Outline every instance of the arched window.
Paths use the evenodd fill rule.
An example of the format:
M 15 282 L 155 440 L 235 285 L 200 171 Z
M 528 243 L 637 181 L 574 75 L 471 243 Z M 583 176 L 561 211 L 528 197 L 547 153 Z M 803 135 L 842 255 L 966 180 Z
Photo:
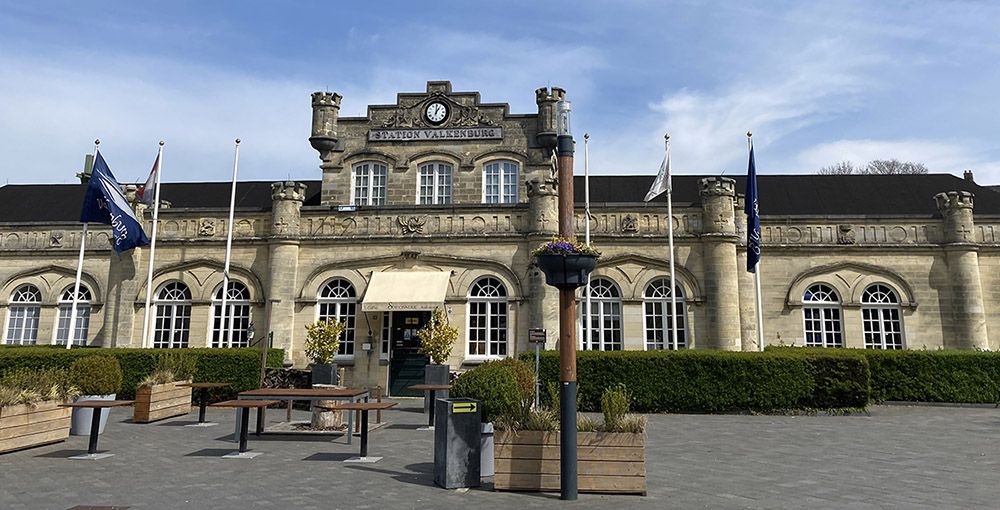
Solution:
M 498 160 L 487 163 L 484 167 L 484 203 L 491 204 L 499 203 L 506 204 L 518 202 L 518 182 L 519 166 L 517 162 L 509 160 Z
M 865 347 L 871 349 L 903 349 L 903 342 L 901 312 L 897 295 L 891 288 L 882 284 L 873 284 L 866 288 L 862 295 L 862 312 Z
M 354 183 L 353 190 L 354 199 L 353 202 L 356 205 L 386 205 L 386 197 L 387 168 L 384 164 L 372 161 L 366 161 L 354 165 L 353 170 Z
M 88 337 L 92 295 L 88 288 L 81 284 L 78 295 L 76 323 L 73 334 L 73 345 L 85 345 Z M 68 338 L 72 313 L 74 284 L 64 289 L 59 302 L 55 344 L 65 345 Z
M 318 303 L 318 313 L 317 320 L 323 320 L 346 321 L 346 328 L 342 335 L 337 356 L 353 357 L 354 353 L 355 329 L 357 299 L 355 289 L 348 280 L 337 278 L 329 281 L 321 288 Z
M 420 165 L 418 173 L 418 204 L 450 204 L 452 201 L 452 179 L 453 169 L 452 165 L 442 162 L 432 162 Z
M 646 350 L 673 349 L 672 325 L 672 315 L 670 311 L 672 289 L 668 278 L 660 278 L 648 283 L 644 293 L 644 317 L 646 346 Z M 684 295 L 680 286 L 676 286 L 673 291 L 675 295 L 677 326 L 677 349 L 686 348 L 685 306 Z
M 587 310 L 585 294 L 586 288 L 582 290 L 579 306 L 581 318 L 581 348 L 585 350 L 599 350 L 606 351 L 623 349 L 621 319 L 621 294 L 616 284 L 607 278 L 593 278 L 590 283 L 591 309 Z M 589 344 L 587 339 L 588 327 L 589 329 Z
M 37 287 L 29 284 L 24 284 L 15 289 L 11 296 L 8 312 L 5 343 L 12 344 L 35 344 L 37 340 L 41 303 L 41 294 Z
M 191 317 L 191 292 L 185 284 L 176 281 L 165 284 L 156 294 L 153 348 L 184 348 L 188 347 Z
M 248 289 L 243 283 L 230 280 L 226 303 L 225 324 L 220 323 L 223 319 L 222 308 L 222 284 L 218 286 L 213 294 L 212 305 L 212 347 L 245 347 L 249 345 L 248 333 L 251 320 L 250 313 L 250 294 Z
M 843 347 L 840 300 L 836 292 L 830 286 L 823 284 L 816 284 L 809 287 L 803 295 L 803 307 L 805 342 L 806 346 L 823 347 Z
M 501 281 L 492 277 L 485 277 L 476 281 L 470 288 L 468 300 L 468 357 L 504 357 L 508 355 L 508 296 L 506 288 Z

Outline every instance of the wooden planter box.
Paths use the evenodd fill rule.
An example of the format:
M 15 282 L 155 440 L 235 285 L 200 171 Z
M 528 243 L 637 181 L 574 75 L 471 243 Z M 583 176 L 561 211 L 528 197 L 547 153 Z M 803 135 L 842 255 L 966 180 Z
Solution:
M 175 386 L 180 383 L 188 383 L 192 381 L 179 381 L 168 383 L 141 387 L 137 389 L 134 407 L 134 414 L 133 421 L 137 423 L 146 423 L 176 416 L 188 414 L 191 410 L 192 394 L 192 388 Z
M 624 433 L 578 432 L 578 492 L 629 494 L 646 494 L 646 476 L 643 434 Z M 495 468 L 494 485 L 495 490 L 528 491 L 560 491 L 560 471 L 559 432 L 526 431 L 512 432 L 497 431 L 494 437 Z
M 25 405 L 8 406 L 0 408 L 0 453 L 12 451 L 66 440 L 69 436 L 71 409 L 57 407 L 64 402 L 56 401 L 44 401 L 33 406 Z

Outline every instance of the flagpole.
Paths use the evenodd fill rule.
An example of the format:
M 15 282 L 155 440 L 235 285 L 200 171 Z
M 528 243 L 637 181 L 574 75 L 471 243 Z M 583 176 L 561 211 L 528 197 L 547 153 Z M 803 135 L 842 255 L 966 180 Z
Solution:
M 158 222 L 158 213 L 160 202 L 160 189 L 162 162 L 162 157 L 164 142 L 161 140 L 159 144 L 158 154 L 156 159 L 154 200 L 152 222 L 152 231 L 147 276 L 147 282 L 142 340 L 142 347 L 145 348 L 149 347 L 148 336 L 150 321 L 151 321 L 150 312 L 152 292 L 152 283 L 156 241 Z
M 229 281 L 229 274 L 233 233 L 234 211 L 235 205 L 240 139 L 235 139 L 235 146 L 230 205 L 229 212 L 229 219 L 227 225 L 227 240 L 223 275 L 224 277 L 224 283 L 222 291 L 222 307 L 220 319 L 220 326 L 226 336 L 226 347 L 232 347 L 231 317 L 229 317 L 229 323 L 227 323 L 227 308 Z
M 674 247 L 673 225 L 672 202 L 672 179 L 671 172 L 669 168 L 670 163 L 669 158 L 669 133 L 664 134 L 665 143 L 664 164 L 666 167 L 667 191 L 668 213 L 668 243 L 669 253 L 670 287 L 671 305 L 670 309 L 671 325 L 671 342 L 672 350 L 678 350 L 677 320 L 676 311 L 676 289 Z
M 755 265 L 754 277 L 756 298 L 756 305 L 758 344 L 758 350 L 763 353 L 764 349 L 763 320 L 762 315 L 762 296 L 760 278 L 760 260 L 758 255 L 758 259 Z M 748 146 L 748 150 L 752 151 L 752 132 L 747 131 Z M 756 180 L 756 173 L 754 177 Z
M 76 324 L 78 313 L 79 298 L 80 286 L 86 241 L 88 233 L 88 222 L 83 223 L 78 260 L 71 309 L 70 320 L 66 342 L 66 349 L 70 349 L 75 337 Z M 94 158 L 95 162 L 99 148 L 100 140 L 95 140 Z M 86 338 L 83 342 L 86 343 Z
M 589 133 L 585 133 L 584 138 L 584 144 L 585 194 L 585 243 L 589 248 L 590 244 L 590 198 L 589 175 Z M 592 317 L 591 296 L 591 276 L 588 272 L 587 280 L 587 284 L 585 288 L 585 298 L 586 322 L 583 326 L 584 332 L 584 348 L 588 350 L 592 348 L 591 341 L 591 337 L 592 333 L 591 328 Z

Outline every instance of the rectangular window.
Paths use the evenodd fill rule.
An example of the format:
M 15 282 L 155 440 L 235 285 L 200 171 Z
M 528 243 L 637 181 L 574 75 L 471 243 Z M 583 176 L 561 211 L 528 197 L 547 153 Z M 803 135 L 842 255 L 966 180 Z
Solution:
M 85 345 L 88 334 L 90 315 L 90 305 L 81 303 L 77 305 L 77 319 L 74 331 L 74 345 Z M 61 304 L 59 307 L 56 336 L 56 343 L 64 346 L 69 335 L 69 328 L 72 311 L 72 303 L 68 304 Z
M 501 160 L 488 163 L 484 166 L 484 203 L 492 204 L 499 203 L 518 203 L 518 180 L 519 166 L 515 161 Z
M 365 162 L 354 166 L 354 205 L 385 205 L 386 198 L 387 167 L 379 163 L 371 162 Z
M 429 163 L 420 166 L 419 171 L 418 204 L 450 204 L 452 201 L 452 166 L 444 163 Z
M 9 314 L 7 336 L 7 343 L 12 344 L 35 344 L 37 340 L 40 312 L 40 306 L 11 306 L 9 309 Z
M 249 343 L 248 333 L 250 322 L 250 306 L 246 303 L 237 303 L 227 302 L 228 312 L 225 317 L 226 325 L 221 324 L 222 318 L 222 304 L 218 302 L 212 306 L 213 312 L 212 347 L 220 348 L 233 347 L 247 347 Z M 230 336 L 233 340 L 230 345 Z
M 382 329 L 381 344 L 380 359 L 388 360 L 389 358 L 391 335 L 391 318 L 392 312 L 383 312 Z

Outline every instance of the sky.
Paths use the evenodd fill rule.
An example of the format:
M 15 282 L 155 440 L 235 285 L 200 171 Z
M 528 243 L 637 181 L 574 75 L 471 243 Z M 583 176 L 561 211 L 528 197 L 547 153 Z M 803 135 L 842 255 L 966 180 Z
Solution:
M 483 102 L 509 102 L 512 113 L 535 113 L 534 89 L 546 86 L 563 87 L 573 105 L 573 129 L 580 146 L 584 132 L 590 133 L 590 171 L 595 174 L 655 174 L 662 157 L 664 132 L 670 132 L 672 168 L 675 174 L 728 175 L 746 173 L 746 131 L 752 130 L 759 174 L 811 173 L 836 162 L 894 158 L 924 163 L 932 172 L 960 174 L 968 168 L 981 184 L 1000 184 L 1000 2 L 952 1 L 723 2 L 697 1 L 553 1 L 203 2 L 0 1 L 0 183 L 72 183 L 95 139 L 120 182 L 144 181 L 161 140 L 165 141 L 163 182 L 224 181 L 231 179 L 234 138 L 241 138 L 239 180 L 320 179 L 318 154 L 308 145 L 311 91 L 330 90 L 343 94 L 341 116 L 363 115 L 368 104 L 394 104 L 396 92 L 423 92 L 428 80 L 450 80 L 455 91 L 480 91 Z

